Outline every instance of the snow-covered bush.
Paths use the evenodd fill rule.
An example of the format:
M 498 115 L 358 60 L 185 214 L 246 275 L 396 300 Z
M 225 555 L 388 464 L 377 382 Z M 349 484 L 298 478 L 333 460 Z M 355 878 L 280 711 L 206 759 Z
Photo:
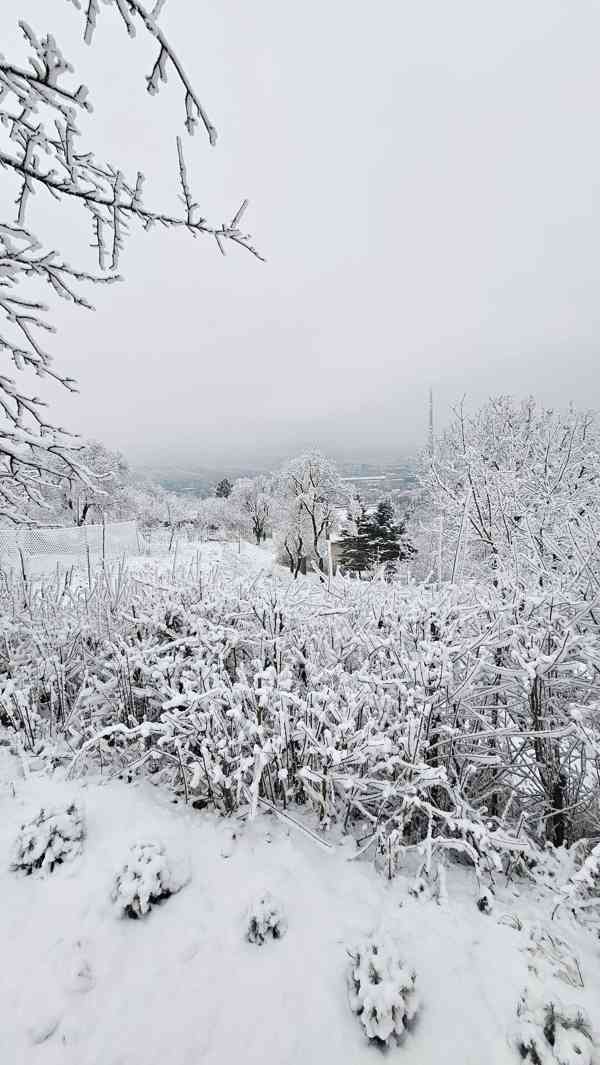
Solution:
M 492 891 L 484 890 L 478 898 L 476 905 L 480 912 L 488 915 L 492 913 L 493 907 Z
M 545 839 L 574 841 L 578 829 L 568 810 L 584 811 L 590 825 L 597 807 L 600 737 L 595 709 L 598 634 L 581 604 L 553 585 L 522 589 L 522 599 L 499 589 L 463 583 L 445 587 L 334 579 L 328 584 L 249 570 L 243 556 L 233 554 L 218 567 L 202 565 L 200 557 L 171 563 L 168 573 L 151 561 L 129 573 L 126 565 L 89 574 L 84 595 L 65 595 L 58 580 L 33 591 L 24 608 L 21 586 L 0 583 L 0 638 L 10 653 L 10 681 L 0 678 L 0 716 L 11 729 L 23 731 L 31 706 L 40 717 L 39 734 L 67 730 L 69 747 L 76 752 L 71 773 L 98 769 L 132 778 L 145 772 L 196 807 L 210 807 L 224 814 L 270 806 L 289 810 L 295 805 L 324 828 L 336 822 L 355 835 L 389 877 L 408 866 L 415 849 L 423 856 L 430 879 L 439 862 L 462 861 L 474 867 L 484 888 L 487 874 L 536 875 L 530 861 L 535 851 L 540 869 Z M 572 874 L 551 859 L 545 863 L 561 884 Z M 552 856 L 574 849 L 552 846 Z
M 576 1009 L 567 1009 L 552 1002 L 542 1003 L 532 1003 L 525 991 L 517 1008 L 518 1023 L 517 1038 L 517 1047 L 522 1059 L 534 1065 L 595 1065 L 594 1042 L 590 1025 L 582 1012 Z
M 541 922 L 530 926 L 525 948 L 529 956 L 528 967 L 531 972 L 539 973 L 541 968 L 549 970 L 554 976 L 573 987 L 582 988 L 584 984 L 580 963 L 569 942 L 556 933 L 554 923 Z
M 287 921 L 281 903 L 273 897 L 270 893 L 266 892 L 257 896 L 248 907 L 246 918 L 246 937 L 249 942 L 259 945 L 263 945 L 266 939 L 270 936 L 274 939 L 280 939 L 285 933 L 287 929 Z
M 37 870 L 52 872 L 55 866 L 72 859 L 81 853 L 85 831 L 84 820 L 81 812 L 74 802 L 62 810 L 46 810 L 42 808 L 37 816 L 31 821 L 22 825 L 14 843 L 11 869 L 29 875 Z
M 572 910 L 583 909 L 595 904 L 600 908 L 600 842 L 590 852 L 577 870 L 570 877 L 561 889 L 564 901 Z
M 416 974 L 403 960 L 397 946 L 393 940 L 369 937 L 350 952 L 351 962 L 348 978 L 349 1001 L 352 1011 L 358 1015 L 369 1040 L 382 1044 L 389 1045 L 393 1039 L 400 1039 L 417 1013 L 419 1003 L 415 987 Z
M 136 919 L 144 916 L 149 913 L 153 906 L 164 901 L 183 887 L 186 879 L 180 872 L 174 870 L 162 845 L 155 842 L 137 842 L 131 847 L 129 859 L 115 877 L 111 897 L 118 911 L 123 915 Z

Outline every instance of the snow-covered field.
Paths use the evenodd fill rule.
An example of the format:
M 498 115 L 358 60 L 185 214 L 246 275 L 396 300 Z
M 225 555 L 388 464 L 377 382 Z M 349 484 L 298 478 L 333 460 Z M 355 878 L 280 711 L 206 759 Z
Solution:
M 567 917 L 552 921 L 553 895 L 499 881 L 490 914 L 478 911 L 478 885 L 471 870 L 456 868 L 448 874 L 447 902 L 410 897 L 410 871 L 388 882 L 369 861 L 353 860 L 357 850 L 350 838 L 332 837 L 330 848 L 318 844 L 295 825 L 262 813 L 252 822 L 195 811 L 150 785 L 101 780 L 66 781 L 64 768 L 49 773 L 42 759 L 18 758 L 7 745 L 0 748 L 2 818 L 0 824 L 0 940 L 4 946 L 0 982 L 1 1061 L 10 1065 L 190 1065 L 231 1063 L 365 1065 L 377 1056 L 347 1004 L 348 948 L 372 931 L 397 939 L 406 962 L 415 968 L 420 1010 L 414 1025 L 392 1056 L 408 1065 L 508 1065 L 520 1059 L 513 1041 L 520 992 L 584 1009 L 597 1023 L 600 1010 L 600 943 Z M 44 808 L 64 806 L 74 800 L 83 808 L 87 830 L 81 854 L 47 874 L 21 875 L 8 869 L 12 843 L 20 825 Z M 190 880 L 142 921 L 120 917 L 110 899 L 113 879 L 135 841 L 158 841 Z M 266 890 L 280 900 L 287 919 L 287 934 L 260 947 L 245 941 L 245 913 L 252 899 Z

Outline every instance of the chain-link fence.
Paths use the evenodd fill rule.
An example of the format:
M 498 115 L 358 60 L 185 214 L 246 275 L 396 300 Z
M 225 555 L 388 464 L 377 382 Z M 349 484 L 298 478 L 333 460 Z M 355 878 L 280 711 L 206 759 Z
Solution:
M 140 549 L 136 521 L 108 522 L 103 525 L 90 525 L 63 527 L 17 527 L 10 529 L 0 529 L 0 561 L 12 563 L 19 560 L 21 556 L 25 559 L 47 556 L 66 556 L 74 561 L 80 558 L 87 558 L 88 554 L 93 557 L 115 558 L 125 555 L 138 554 Z

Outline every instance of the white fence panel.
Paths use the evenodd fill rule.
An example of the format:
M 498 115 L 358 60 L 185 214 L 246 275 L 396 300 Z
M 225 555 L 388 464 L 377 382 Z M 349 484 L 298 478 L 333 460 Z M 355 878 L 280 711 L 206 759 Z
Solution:
M 0 556 L 12 560 L 18 558 L 21 551 L 25 558 L 37 556 L 56 556 L 87 557 L 88 549 L 91 556 L 112 558 L 140 553 L 136 521 L 110 522 L 103 525 L 90 525 L 63 527 L 47 527 L 0 529 Z

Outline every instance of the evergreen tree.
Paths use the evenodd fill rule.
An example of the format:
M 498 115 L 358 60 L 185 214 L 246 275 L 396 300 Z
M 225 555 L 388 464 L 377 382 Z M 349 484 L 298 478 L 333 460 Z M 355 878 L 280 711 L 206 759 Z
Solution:
M 230 496 L 232 489 L 232 484 L 227 477 L 220 480 L 216 487 L 215 494 L 216 498 L 227 498 Z
M 386 576 L 393 576 L 397 563 L 410 557 L 415 554 L 415 549 L 406 536 L 405 522 L 396 520 L 393 505 L 390 500 L 382 500 L 373 514 L 368 514 L 363 505 L 359 516 L 354 519 L 355 530 L 346 534 L 342 539 L 342 554 L 339 562 L 344 570 L 360 574 L 381 565 L 385 566 Z
M 397 563 L 410 557 L 416 553 L 415 549 L 407 538 L 405 521 L 397 521 L 392 502 L 388 499 L 381 501 L 378 505 L 374 515 L 370 518 L 371 545 L 373 556 L 373 564 L 385 566 L 386 575 L 391 576 L 395 571 Z
M 361 505 L 360 515 L 353 520 L 354 530 L 345 532 L 341 540 L 341 548 L 340 565 L 346 571 L 360 574 L 371 567 L 371 553 L 369 519 L 364 506 Z

